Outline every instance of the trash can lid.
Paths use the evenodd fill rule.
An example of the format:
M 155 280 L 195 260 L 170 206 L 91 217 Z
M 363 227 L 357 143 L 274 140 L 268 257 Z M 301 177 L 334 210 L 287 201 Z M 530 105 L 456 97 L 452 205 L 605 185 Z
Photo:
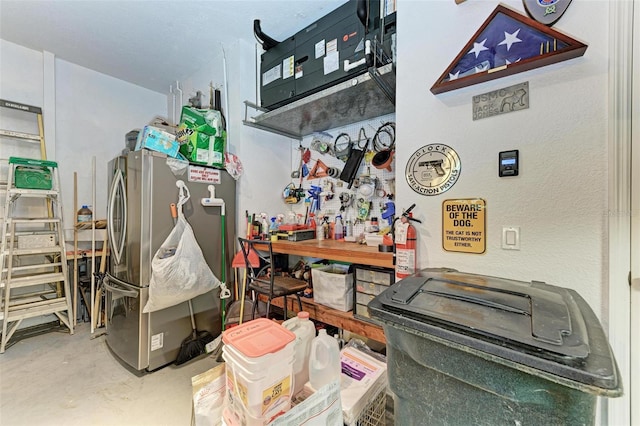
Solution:
M 396 283 L 375 298 L 369 305 L 371 316 L 387 323 L 408 325 L 424 333 L 436 335 L 489 353 L 586 383 L 603 385 L 602 377 L 607 378 L 605 387 L 617 387 L 617 369 L 602 327 L 588 305 L 575 291 L 534 281 L 530 283 L 480 275 L 464 273 L 449 269 L 426 269 Z M 607 381 L 614 378 L 615 384 Z

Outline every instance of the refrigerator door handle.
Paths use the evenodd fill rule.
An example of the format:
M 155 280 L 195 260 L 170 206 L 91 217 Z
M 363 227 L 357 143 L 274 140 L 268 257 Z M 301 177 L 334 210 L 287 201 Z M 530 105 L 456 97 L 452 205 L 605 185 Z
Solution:
M 121 258 L 124 250 L 124 246 L 126 239 L 127 213 L 126 202 L 126 189 L 122 170 L 117 169 L 114 178 L 109 198 L 108 225 L 107 226 L 112 249 L 117 264 L 120 264 Z M 120 241 L 116 241 L 114 230 L 114 214 L 115 202 L 119 191 L 121 194 L 122 200 L 122 225 Z
M 128 297 L 137 298 L 139 295 L 139 291 L 135 290 L 130 290 L 122 287 L 117 284 L 123 283 L 123 282 L 109 275 L 107 275 L 103 281 L 103 286 L 109 291 L 113 293 Z M 110 284 L 111 281 L 113 281 L 113 284 L 116 284 L 116 287 Z
M 107 330 L 109 325 L 113 320 L 115 311 L 118 304 L 122 305 L 122 304 L 127 305 L 127 298 L 134 299 L 138 299 L 140 292 L 137 290 L 125 288 L 130 286 L 123 282 L 113 277 L 109 274 L 106 274 L 103 281 L 103 285 L 105 289 L 106 294 L 110 293 L 110 298 L 108 295 L 108 311 Z M 125 310 L 124 316 L 127 317 L 127 310 Z M 116 302 L 121 301 L 117 304 Z

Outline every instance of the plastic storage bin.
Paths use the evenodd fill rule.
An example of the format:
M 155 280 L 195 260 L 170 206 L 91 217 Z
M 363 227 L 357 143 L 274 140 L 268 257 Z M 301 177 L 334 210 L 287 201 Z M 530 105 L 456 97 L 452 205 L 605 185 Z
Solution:
M 355 270 L 354 293 L 355 294 L 354 317 L 363 320 L 375 323 L 378 323 L 370 317 L 367 306 L 370 301 L 376 296 L 385 290 L 395 282 L 395 270 L 391 269 L 360 265 L 356 265 Z
M 52 161 L 31 159 L 16 157 L 10 157 L 9 163 L 16 164 L 15 170 L 14 183 L 16 188 L 25 189 L 52 190 L 52 175 L 51 168 L 57 167 L 57 163 Z
M 398 282 L 369 303 L 371 316 L 383 322 L 386 339 L 389 385 L 394 394 L 396 424 L 408 425 L 417 424 L 557 425 L 594 423 L 597 396 L 616 397 L 622 393 L 617 366 L 600 323 L 588 305 L 577 292 L 539 282 L 527 283 L 448 270 L 425 270 Z
M 285 412 L 290 408 L 292 395 L 295 334 L 273 321 L 261 318 L 227 330 L 223 334 L 223 358 L 226 362 L 227 396 L 228 407 L 235 415 L 246 420 L 252 419 L 251 424 L 266 424 L 281 412 Z
M 314 296 L 314 301 L 320 304 L 342 311 L 349 311 L 353 309 L 354 294 L 353 293 L 353 274 L 349 272 L 349 266 L 338 264 L 332 264 L 327 266 L 316 268 L 312 268 L 312 277 Z

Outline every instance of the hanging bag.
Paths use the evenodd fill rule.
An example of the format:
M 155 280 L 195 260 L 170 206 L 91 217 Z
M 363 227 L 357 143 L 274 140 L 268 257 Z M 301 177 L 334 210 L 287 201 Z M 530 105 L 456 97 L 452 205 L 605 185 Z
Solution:
M 189 191 L 181 180 L 176 183 L 180 190 L 178 206 L 178 217 L 174 228 L 155 254 L 152 261 L 152 271 L 149 289 L 149 299 L 143 310 L 144 313 L 153 312 L 187 301 L 216 288 L 220 286 L 220 282 L 208 266 L 191 227 L 186 220 L 182 212 L 182 206 L 189 198 Z

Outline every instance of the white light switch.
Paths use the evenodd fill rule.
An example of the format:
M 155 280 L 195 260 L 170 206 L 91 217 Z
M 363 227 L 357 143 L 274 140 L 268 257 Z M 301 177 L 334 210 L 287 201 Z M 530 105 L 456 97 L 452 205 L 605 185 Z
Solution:
M 503 227 L 502 232 L 502 248 L 509 250 L 520 250 L 520 227 Z

